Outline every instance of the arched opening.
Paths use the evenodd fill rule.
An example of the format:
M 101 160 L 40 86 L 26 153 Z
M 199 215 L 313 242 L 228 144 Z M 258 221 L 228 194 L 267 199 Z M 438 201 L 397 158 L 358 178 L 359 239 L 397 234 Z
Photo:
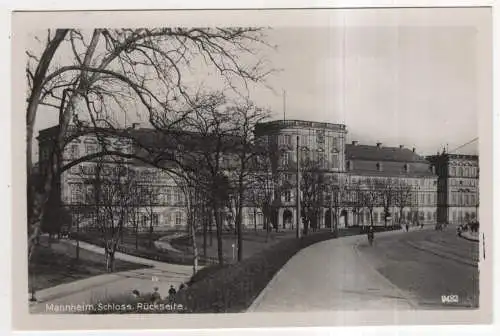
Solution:
M 324 226 L 327 228 L 331 228 L 332 224 L 332 220 L 334 220 L 334 218 L 332 218 L 332 212 L 329 208 L 325 213 L 324 220 Z
M 286 209 L 283 213 L 283 226 L 284 230 L 286 227 L 291 227 L 292 225 L 293 214 L 292 213 L 290 210 Z
M 339 226 L 342 227 L 348 227 L 349 223 L 348 222 L 348 211 L 346 210 L 342 210 L 340 214 L 341 219 L 340 217 Z

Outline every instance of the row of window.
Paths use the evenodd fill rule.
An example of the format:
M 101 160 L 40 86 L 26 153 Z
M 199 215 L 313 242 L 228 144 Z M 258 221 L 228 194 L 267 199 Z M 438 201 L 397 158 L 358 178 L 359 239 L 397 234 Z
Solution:
M 437 211 L 428 212 L 420 211 L 418 213 L 418 220 L 423 221 L 428 220 L 426 221 L 437 220 Z M 371 223 L 370 217 L 370 213 L 367 211 L 359 214 L 360 224 L 367 224 Z M 384 222 L 384 212 L 377 212 L 373 211 L 373 223 L 379 223 Z M 404 212 L 402 220 L 412 221 L 417 219 L 417 213 L 411 212 Z M 396 211 L 393 215 L 394 219 L 394 222 L 399 222 L 400 213 Z
M 479 168 L 477 167 L 451 167 L 450 166 L 449 171 L 450 176 L 467 177 L 478 177 L 479 173 Z
M 184 196 L 181 190 L 176 187 L 165 187 L 141 186 L 134 186 L 130 193 L 136 197 L 137 205 L 174 205 L 179 206 L 184 205 Z M 91 184 L 75 183 L 68 184 L 71 204 L 79 204 L 83 203 L 90 204 L 94 203 L 96 195 L 94 193 L 94 188 Z M 114 202 L 119 203 L 123 200 L 115 199 L 114 200 L 108 199 L 110 195 L 117 194 L 115 190 L 110 190 L 107 192 L 106 186 L 103 186 L 101 196 L 101 200 L 107 202 L 116 201 Z M 116 189 L 116 185 L 111 188 Z
M 82 153 L 81 151 L 82 147 L 78 144 L 72 144 L 69 146 L 68 153 L 69 158 L 67 159 L 76 159 L 80 157 L 81 156 L 88 155 L 100 152 L 102 148 L 100 144 L 96 143 L 85 143 L 83 146 L 84 151 Z M 115 144 L 113 148 L 114 149 L 119 151 L 124 152 L 124 148 Z
M 468 186 L 473 187 L 478 185 L 478 180 L 476 179 L 472 179 L 469 178 L 465 179 L 450 179 L 450 185 L 453 186 Z
M 341 149 L 341 138 L 337 137 L 325 136 L 324 131 L 320 131 L 313 135 L 299 135 L 299 146 L 302 147 L 314 148 L 317 147 L 324 147 L 335 150 L 340 151 Z M 297 135 L 288 134 L 278 135 L 278 145 L 296 146 L 296 142 L 294 139 Z
M 453 205 L 466 206 L 476 206 L 478 201 L 478 196 L 474 193 L 473 193 L 451 192 L 451 204 Z
M 323 152 L 317 152 L 301 151 L 300 156 L 301 160 L 307 161 L 310 160 L 318 163 L 319 167 L 326 169 L 337 169 L 339 166 L 339 154 L 332 154 L 328 155 Z M 291 164 L 292 162 L 296 162 L 296 156 L 295 152 L 290 152 L 286 151 L 281 153 L 281 165 L 285 167 Z

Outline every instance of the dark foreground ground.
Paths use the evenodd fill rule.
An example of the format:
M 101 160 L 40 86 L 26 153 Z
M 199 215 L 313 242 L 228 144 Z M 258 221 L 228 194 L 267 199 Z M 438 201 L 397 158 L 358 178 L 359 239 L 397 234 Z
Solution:
M 56 241 L 49 245 L 47 237 L 41 237 L 41 244 L 37 247 L 31 264 L 29 270 L 29 288 L 33 286 L 35 290 L 39 290 L 79 280 L 106 273 L 106 267 L 104 255 L 82 249 L 80 249 L 78 261 L 76 258 L 76 248 L 64 241 Z M 114 272 L 118 272 L 146 268 L 149 266 L 119 260 L 115 260 Z
M 385 277 L 395 285 L 410 295 L 420 307 L 432 309 L 455 308 L 477 308 L 479 304 L 479 271 L 477 266 L 479 251 L 478 243 L 459 238 L 452 230 L 442 232 L 431 230 L 425 230 L 406 233 L 399 235 L 375 238 L 375 245 L 370 247 L 364 242 L 357 247 L 364 257 Z M 442 295 L 458 295 L 458 303 L 442 303 Z

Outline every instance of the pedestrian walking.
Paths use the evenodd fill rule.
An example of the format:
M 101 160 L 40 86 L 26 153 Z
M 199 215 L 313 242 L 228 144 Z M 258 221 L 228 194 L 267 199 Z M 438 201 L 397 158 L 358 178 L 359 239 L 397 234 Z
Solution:
M 133 298 L 138 299 L 140 296 L 140 292 L 138 290 L 134 289 L 132 292 L 132 294 Z
M 373 226 L 370 226 L 367 234 L 368 240 L 371 247 L 373 245 L 374 235 L 374 231 Z
M 175 286 L 171 285 L 169 291 L 168 290 L 169 298 L 169 303 L 171 304 L 175 304 L 175 297 L 177 292 L 174 287 Z
M 159 293 L 159 289 L 158 287 L 154 287 L 154 290 L 151 296 L 151 299 L 152 303 L 159 303 L 157 302 L 161 301 L 161 294 Z
M 407 222 L 405 228 L 406 226 L 406 232 L 410 231 L 409 230 L 409 225 Z

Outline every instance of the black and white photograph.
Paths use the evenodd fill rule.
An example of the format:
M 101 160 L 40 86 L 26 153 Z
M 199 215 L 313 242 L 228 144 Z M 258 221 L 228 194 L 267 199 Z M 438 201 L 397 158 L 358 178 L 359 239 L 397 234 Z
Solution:
M 371 324 L 383 313 L 396 325 L 400 315 L 441 318 L 460 312 L 468 324 L 487 320 L 491 315 L 491 240 L 491 129 L 491 78 L 491 11 L 487 8 L 425 8 L 367 9 L 236 11 L 234 16 L 217 11 L 179 14 L 160 11 L 149 14 L 128 12 L 128 22 L 117 13 L 101 13 L 92 21 L 92 13 L 60 13 L 60 25 L 38 13 L 14 13 L 13 42 L 17 43 L 16 112 L 19 116 L 20 159 L 15 162 L 22 185 L 17 184 L 20 212 L 14 233 L 16 285 L 15 305 L 26 310 L 28 315 L 49 320 L 54 315 L 142 315 L 187 320 L 187 315 L 273 316 L 278 313 L 321 313 L 340 325 L 347 314 L 370 312 Z

